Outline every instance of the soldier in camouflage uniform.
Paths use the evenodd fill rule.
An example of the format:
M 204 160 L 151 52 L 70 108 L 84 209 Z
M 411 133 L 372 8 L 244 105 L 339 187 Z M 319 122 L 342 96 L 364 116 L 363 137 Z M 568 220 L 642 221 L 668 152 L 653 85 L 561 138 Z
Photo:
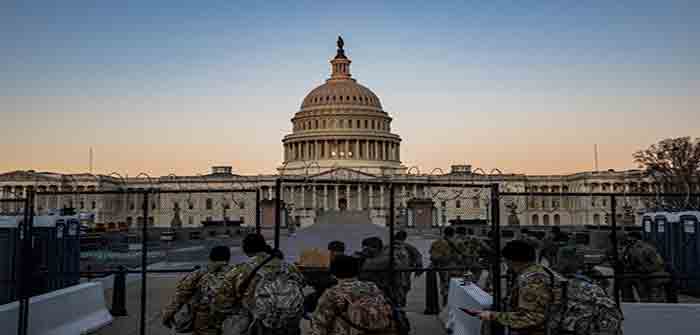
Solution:
M 338 284 L 325 291 L 321 297 L 317 309 L 313 312 L 310 333 L 312 335 L 351 335 L 364 333 L 358 328 L 377 329 L 376 323 L 385 323 L 389 325 L 384 332 L 382 329 L 372 331 L 371 334 L 391 334 L 395 333 L 392 328 L 392 320 L 375 320 L 374 324 L 367 323 L 363 324 L 350 325 L 349 307 L 351 303 L 364 299 L 380 296 L 384 293 L 374 283 L 366 281 L 359 281 L 358 276 L 360 267 L 359 262 L 356 258 L 348 256 L 337 256 L 331 264 L 331 273 L 338 278 Z M 378 311 L 387 306 L 366 306 L 371 310 Z M 381 313 L 372 313 L 376 315 L 381 315 Z
M 433 242 L 430 249 L 430 255 L 432 267 L 441 268 L 464 268 L 463 258 L 460 254 L 465 252 L 460 249 L 461 244 L 455 239 L 455 230 L 451 227 L 446 227 L 443 232 L 443 238 Z M 443 306 L 447 304 L 449 289 L 450 277 L 459 277 L 464 274 L 464 270 L 452 270 L 450 271 L 441 271 L 438 273 L 440 282 L 440 292 Z
M 623 298 L 629 299 L 632 298 L 632 287 L 636 288 L 641 302 L 666 302 L 666 285 L 670 285 L 670 274 L 665 271 L 664 260 L 658 252 L 655 247 L 648 243 L 632 237 L 618 231 L 618 240 L 621 250 L 619 254 L 623 269 L 623 273 L 641 276 L 638 278 L 632 278 L 623 280 Z M 655 278 L 648 278 L 651 276 Z
M 414 246 L 406 242 L 407 237 L 407 233 L 402 230 L 397 233 L 395 237 L 395 241 L 397 241 L 397 244 L 405 249 L 408 255 L 409 261 L 409 267 L 414 268 L 423 268 L 423 257 L 420 251 Z M 411 290 L 411 273 L 407 272 L 403 274 L 405 277 L 403 280 L 404 288 L 404 292 L 407 293 Z M 414 273 L 416 278 L 423 274 L 422 270 Z
M 361 272 L 359 276 L 360 280 L 373 282 L 384 292 L 385 296 L 395 304 L 400 304 L 405 298 L 403 291 L 400 284 L 402 279 L 400 272 L 396 272 L 393 276 L 388 272 L 390 268 L 390 257 L 388 248 L 384 248 L 382 240 L 378 237 L 370 237 L 362 241 L 363 251 L 358 255 L 361 259 Z M 395 247 L 395 260 L 394 265 L 396 269 L 407 266 L 400 261 L 407 258 L 407 254 Z
M 494 321 L 515 331 L 520 335 L 544 335 L 546 332 L 547 306 L 555 302 L 557 295 L 553 293 L 550 273 L 545 270 L 543 266 L 536 263 L 535 250 L 526 242 L 519 240 L 510 241 L 504 248 L 502 254 L 506 261 L 509 271 L 513 271 L 517 276 L 508 296 L 508 311 L 503 312 L 485 311 L 479 312 L 479 317 L 483 320 Z
M 218 335 L 221 331 L 221 323 L 213 320 L 211 316 L 210 306 L 213 297 L 206 293 L 213 293 L 223 282 L 224 276 L 229 270 L 230 251 L 228 247 L 222 246 L 217 246 L 212 249 L 209 256 L 210 262 L 206 267 L 191 273 L 186 276 L 177 284 L 175 296 L 162 313 L 162 320 L 165 327 L 171 328 L 175 314 L 184 304 L 191 304 L 192 311 L 194 315 L 194 325 L 193 334 L 198 335 Z
M 558 251 L 560 247 L 564 246 L 568 243 L 569 237 L 566 233 L 562 232 L 559 227 L 555 226 L 551 229 L 551 234 L 543 241 L 539 259 L 541 263 L 542 258 L 546 258 L 548 262 L 549 267 L 556 267 Z
M 409 249 L 406 243 L 395 239 L 394 244 L 394 268 L 398 270 L 404 270 L 410 268 L 413 262 Z M 409 272 L 399 272 L 395 275 L 398 279 L 397 296 L 398 300 L 394 302 L 404 308 L 406 305 L 406 298 L 411 285 L 410 277 L 411 273 Z M 391 252 L 389 246 L 385 246 L 383 252 L 389 260 Z
M 314 289 L 314 292 L 306 296 L 304 304 L 306 313 L 312 313 L 316 308 L 319 299 L 325 290 L 337 284 L 336 278 L 330 273 L 326 271 L 313 271 L 304 273 L 306 284 Z M 327 248 L 330 254 L 330 261 L 332 262 L 335 257 L 340 255 L 344 255 L 346 246 L 342 241 L 338 241 L 336 240 L 329 243 Z
M 242 285 L 258 265 L 272 257 L 273 258 L 258 270 L 258 274 L 271 273 L 273 272 L 285 277 L 301 289 L 304 285 L 304 277 L 294 265 L 285 261 L 279 251 L 273 251 L 271 247 L 266 244 L 264 237 L 258 234 L 249 234 L 243 241 L 243 250 L 251 259 L 235 266 L 225 275 L 223 284 L 216 294 L 213 306 L 215 321 L 222 323 L 226 318 L 233 317 L 234 330 L 248 334 L 243 331 L 251 330 L 251 334 L 260 335 L 300 335 L 300 330 L 299 326 L 304 308 L 299 309 L 299 314 L 287 320 L 285 326 L 281 328 L 269 329 L 254 320 L 251 313 L 258 297 L 254 294 L 260 276 L 252 276 L 245 288 Z M 299 305 L 303 304 L 303 295 L 299 294 Z

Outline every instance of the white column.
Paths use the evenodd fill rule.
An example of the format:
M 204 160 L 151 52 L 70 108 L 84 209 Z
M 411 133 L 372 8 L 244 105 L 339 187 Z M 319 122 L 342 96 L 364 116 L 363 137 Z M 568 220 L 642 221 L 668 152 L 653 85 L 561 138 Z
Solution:
M 357 197 L 358 199 L 357 204 L 357 208 L 358 210 L 362 210 L 362 203 L 361 192 L 362 186 L 361 184 L 357 184 Z
M 413 196 L 414 198 L 418 198 L 417 184 L 414 184 L 413 187 Z
M 380 208 L 384 209 L 384 186 L 382 185 L 380 185 Z
M 323 206 L 324 211 L 328 209 L 328 186 L 326 185 L 323 186 L 324 191 L 324 195 Z
M 273 188 L 274 187 L 270 186 L 268 188 L 268 199 L 271 200 L 273 199 Z
M 371 160 L 371 155 L 370 157 L 369 150 L 370 146 L 369 145 L 370 141 L 369 140 L 365 140 L 365 149 L 363 159 Z
M 379 148 L 379 143 L 378 141 L 374 141 L 374 155 L 373 159 L 376 160 L 380 160 L 379 151 L 378 146 Z
M 401 195 L 400 200 L 402 207 L 406 207 L 407 206 L 406 201 L 406 186 L 404 185 L 402 185 L 401 191 Z
M 353 154 L 353 158 L 357 160 L 358 159 L 360 159 L 359 153 L 360 153 L 360 139 L 356 140 L 355 152 Z
M 345 209 L 349 210 L 351 209 L 350 194 L 350 184 L 349 184 L 347 185 L 346 186 L 346 200 L 347 208 Z
M 350 146 L 349 147 L 350 140 L 344 140 L 345 144 L 345 159 L 349 159 Z
M 373 207 L 373 185 L 371 184 L 369 184 L 369 193 L 368 191 L 369 197 L 368 202 L 370 211 Z
M 312 207 L 311 205 L 312 210 L 316 210 L 317 208 L 316 190 L 316 187 L 312 185 Z
M 336 183 L 334 186 L 335 191 L 335 195 L 334 206 L 335 210 L 339 210 L 338 202 L 338 186 Z
M 305 186 L 303 185 L 300 186 L 301 198 L 301 206 L 297 206 L 297 208 L 306 208 L 305 203 Z

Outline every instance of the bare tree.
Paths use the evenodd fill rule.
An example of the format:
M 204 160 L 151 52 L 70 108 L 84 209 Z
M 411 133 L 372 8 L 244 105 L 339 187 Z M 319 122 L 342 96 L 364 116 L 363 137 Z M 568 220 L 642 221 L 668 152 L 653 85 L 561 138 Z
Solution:
M 700 137 L 693 140 L 689 137 L 668 138 L 652 145 L 648 149 L 637 151 L 634 155 L 634 160 L 642 168 L 658 183 L 660 192 L 686 193 L 697 192 L 697 184 L 700 180 Z M 658 205 L 665 207 L 669 206 L 679 209 L 691 207 L 698 207 L 700 199 L 687 196 L 681 199 L 677 197 L 672 198 L 662 197 L 663 203 Z

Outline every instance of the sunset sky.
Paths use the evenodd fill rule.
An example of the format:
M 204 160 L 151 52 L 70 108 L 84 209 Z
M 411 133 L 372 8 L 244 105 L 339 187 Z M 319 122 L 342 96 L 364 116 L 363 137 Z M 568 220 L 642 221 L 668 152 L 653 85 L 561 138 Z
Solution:
M 353 76 L 379 96 L 385 110 L 394 118 L 393 131 L 403 138 L 401 155 L 405 165 L 420 167 L 421 172 L 467 163 L 488 170 L 498 167 L 502 172 L 537 174 L 570 173 L 594 169 L 593 145 L 599 144 L 600 169 L 636 168 L 631 154 L 665 137 L 700 135 L 700 1 L 436 1 L 285 1 L 11 1 L 0 6 L 0 172 L 29 169 L 59 172 L 87 172 L 89 147 L 95 148 L 95 172 L 135 175 L 142 171 L 154 175 L 206 173 L 211 165 L 232 165 L 236 174 L 273 173 L 282 161 L 281 138 L 292 130 L 290 121 L 306 93 L 328 78 L 337 35 L 342 33 Z

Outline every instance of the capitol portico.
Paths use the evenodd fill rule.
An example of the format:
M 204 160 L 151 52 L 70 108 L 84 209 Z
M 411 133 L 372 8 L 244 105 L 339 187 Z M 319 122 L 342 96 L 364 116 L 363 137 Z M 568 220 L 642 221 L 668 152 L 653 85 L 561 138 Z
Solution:
M 386 224 L 390 203 L 387 183 L 396 183 L 394 205 L 402 216 L 417 200 L 428 204 L 433 226 L 447 225 L 455 221 L 476 219 L 489 220 L 489 191 L 466 186 L 454 187 L 435 187 L 432 183 L 461 185 L 498 183 L 502 190 L 517 192 L 579 193 L 610 192 L 653 192 L 660 188 L 640 170 L 587 172 L 559 175 L 537 176 L 513 173 L 488 175 L 474 170 L 467 164 L 454 165 L 449 173 L 422 174 L 415 169 L 407 169 L 401 162 L 401 136 L 392 132 L 392 118 L 384 109 L 378 96 L 353 78 L 350 71 L 351 61 L 346 54 L 343 40 L 339 39 L 336 55 L 332 58 L 330 78 L 307 94 L 291 121 L 291 132 L 282 139 L 283 162 L 277 167 L 278 174 L 247 176 L 234 174 L 231 167 L 214 167 L 208 176 L 167 176 L 152 178 L 120 176 L 116 175 L 66 174 L 28 170 L 0 173 L 0 198 L 21 198 L 27 190 L 46 191 L 76 191 L 153 188 L 169 190 L 258 188 L 262 202 L 273 200 L 276 194 L 275 183 L 280 176 L 299 179 L 299 183 L 285 183 L 279 193 L 291 218 L 303 225 L 313 224 L 319 216 L 330 211 L 350 211 L 367 215 L 375 224 Z M 132 227 L 143 223 L 160 228 L 197 228 L 210 223 L 238 220 L 243 226 L 255 223 L 254 197 L 231 193 L 210 194 L 204 193 L 164 194 L 152 197 L 149 218 L 142 217 L 138 197 L 133 195 L 49 196 L 37 200 L 36 208 L 37 214 L 46 214 L 60 208 L 71 207 L 83 212 L 95 214 L 95 224 L 110 227 L 120 224 Z M 501 201 L 501 222 L 510 224 L 539 225 L 603 225 L 611 209 L 607 197 L 529 196 Z M 630 211 L 635 215 L 648 204 L 642 198 L 624 197 L 618 203 L 617 215 Z M 17 212 L 16 204 L 2 203 L 0 214 Z M 411 219 L 400 221 L 411 226 Z M 344 179 L 353 181 L 343 184 Z

